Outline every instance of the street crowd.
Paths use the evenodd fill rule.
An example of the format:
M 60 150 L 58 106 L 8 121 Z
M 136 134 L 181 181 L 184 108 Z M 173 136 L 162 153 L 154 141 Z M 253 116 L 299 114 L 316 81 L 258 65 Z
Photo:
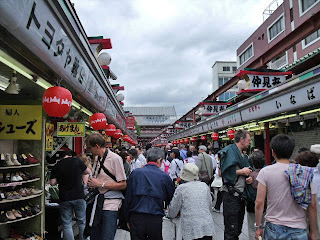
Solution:
M 270 145 L 274 162 L 267 166 L 264 152 L 256 147 L 249 148 L 251 144 L 250 132 L 240 129 L 235 135 L 234 142 L 221 149 L 213 149 L 211 145 L 189 146 L 180 144 L 179 148 L 169 144 L 163 148 L 152 147 L 149 143 L 144 149 L 138 147 L 109 149 L 103 136 L 98 133 L 91 133 L 85 140 L 87 153 L 91 153 L 91 159 L 88 154 L 78 157 L 66 153 L 52 171 L 50 184 L 59 183 L 60 211 L 64 239 L 74 239 L 72 228 L 72 219 L 75 215 L 79 228 L 79 240 L 85 239 L 89 235 L 91 240 L 113 240 L 118 228 L 130 231 L 131 240 L 149 239 L 154 240 L 162 239 L 162 226 L 163 218 L 180 218 L 179 226 L 183 240 L 216 239 L 212 211 L 222 212 L 224 220 L 224 240 L 238 240 L 242 230 L 245 212 L 247 216 L 249 239 L 314 240 L 319 239 L 320 173 L 320 144 L 312 145 L 310 149 L 301 148 L 295 159 L 291 159 L 295 144 L 294 140 L 288 135 L 280 134 L 272 138 Z M 217 198 L 213 207 L 213 196 Z

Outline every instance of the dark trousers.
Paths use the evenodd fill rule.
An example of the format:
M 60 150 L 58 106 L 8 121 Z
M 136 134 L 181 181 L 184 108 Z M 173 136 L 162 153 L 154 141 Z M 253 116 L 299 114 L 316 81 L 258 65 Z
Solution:
M 207 236 L 197 239 L 194 240 L 212 240 L 212 236 Z
M 224 240 L 238 240 L 242 230 L 243 223 L 245 212 L 245 203 L 240 197 L 236 197 L 228 193 L 223 191 L 222 193 L 223 205 L 224 227 L 225 225 L 224 236 Z
M 217 199 L 216 203 L 214 207 L 215 209 L 220 210 L 221 205 L 222 201 L 222 194 L 220 190 L 217 190 Z
M 143 214 L 137 213 L 131 213 L 130 218 L 130 232 L 131 240 L 163 240 L 162 235 L 162 216 L 160 215 Z

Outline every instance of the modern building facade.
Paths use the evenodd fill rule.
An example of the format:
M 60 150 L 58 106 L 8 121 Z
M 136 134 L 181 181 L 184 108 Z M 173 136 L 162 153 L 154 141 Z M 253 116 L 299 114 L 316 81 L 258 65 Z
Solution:
M 134 116 L 137 123 L 140 127 L 141 131 L 141 135 L 139 138 L 139 142 L 143 145 L 145 145 L 160 134 L 162 133 L 163 128 L 173 124 L 177 119 L 176 112 L 174 106 L 169 106 L 167 107 L 124 107 L 124 110 Z
M 222 86 L 234 76 L 237 70 L 237 62 L 233 61 L 216 61 L 212 67 L 212 88 L 213 92 Z M 235 96 L 236 92 L 236 88 L 233 88 L 220 95 L 217 100 L 222 101 L 227 101 L 231 98 Z
M 319 15 L 320 7 L 320 0 L 283 0 L 283 2 L 259 27 L 237 50 L 237 65 L 239 69 L 243 69 L 247 67 L 254 68 L 261 67 L 273 69 L 281 69 L 293 63 L 299 59 L 318 49 L 320 46 L 320 34 L 319 25 L 320 19 Z

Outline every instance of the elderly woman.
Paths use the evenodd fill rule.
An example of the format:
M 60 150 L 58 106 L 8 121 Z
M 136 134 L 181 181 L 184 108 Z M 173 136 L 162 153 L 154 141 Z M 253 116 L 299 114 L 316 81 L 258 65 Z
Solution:
M 176 218 L 180 211 L 181 229 L 183 240 L 194 240 L 196 239 L 211 240 L 214 233 L 214 225 L 211 212 L 212 206 L 212 202 L 210 190 L 205 183 L 198 181 L 199 168 L 195 164 L 187 163 L 181 172 L 180 178 L 186 183 L 184 183 L 178 186 L 174 194 L 174 196 L 170 204 L 168 211 L 168 216 L 171 218 Z

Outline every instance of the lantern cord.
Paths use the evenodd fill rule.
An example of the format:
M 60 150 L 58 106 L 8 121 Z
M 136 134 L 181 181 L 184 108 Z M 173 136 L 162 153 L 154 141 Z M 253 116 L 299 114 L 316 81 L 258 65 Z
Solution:
M 60 88 L 62 80 L 64 79 L 61 78 L 57 78 L 56 81 L 56 86 L 59 86 Z

